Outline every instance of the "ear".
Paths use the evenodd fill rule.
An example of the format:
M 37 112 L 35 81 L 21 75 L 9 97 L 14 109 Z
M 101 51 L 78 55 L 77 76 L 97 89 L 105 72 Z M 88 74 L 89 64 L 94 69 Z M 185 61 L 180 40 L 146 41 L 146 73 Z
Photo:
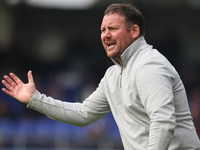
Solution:
M 134 24 L 131 29 L 130 29 L 132 34 L 132 38 L 137 39 L 138 38 L 140 33 L 140 29 L 138 25 L 136 24 Z

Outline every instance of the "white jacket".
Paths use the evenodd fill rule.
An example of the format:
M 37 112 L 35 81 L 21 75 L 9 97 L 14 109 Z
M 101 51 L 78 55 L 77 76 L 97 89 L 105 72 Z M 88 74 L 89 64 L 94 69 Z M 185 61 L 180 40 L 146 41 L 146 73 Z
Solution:
M 200 143 L 193 124 L 184 87 L 182 82 L 178 74 L 174 68 L 163 55 L 146 43 L 144 37 L 140 37 L 124 51 L 121 57 L 123 65 L 122 67 L 116 63 L 107 70 L 98 87 L 83 103 L 75 103 L 61 102 L 36 91 L 28 105 L 28 107 L 45 114 L 53 119 L 80 126 L 84 126 L 94 122 L 102 117 L 111 111 L 118 126 L 124 147 L 127 150 L 200 150 Z

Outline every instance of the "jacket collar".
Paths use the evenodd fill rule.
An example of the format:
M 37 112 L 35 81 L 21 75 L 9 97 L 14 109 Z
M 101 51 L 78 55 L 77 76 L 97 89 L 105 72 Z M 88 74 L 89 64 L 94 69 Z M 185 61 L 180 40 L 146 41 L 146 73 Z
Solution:
M 144 36 L 139 37 L 136 41 L 135 41 L 128 47 L 126 49 L 122 54 L 121 56 L 121 60 L 123 65 L 123 69 L 124 68 L 132 56 L 138 51 L 145 45 L 147 44 L 144 38 Z M 121 65 L 117 62 L 112 59 L 111 59 L 115 64 L 120 66 L 121 68 Z

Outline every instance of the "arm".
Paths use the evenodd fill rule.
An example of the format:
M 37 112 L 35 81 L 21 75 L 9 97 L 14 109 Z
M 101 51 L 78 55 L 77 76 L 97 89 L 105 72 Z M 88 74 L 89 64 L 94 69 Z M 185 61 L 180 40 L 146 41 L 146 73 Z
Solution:
M 99 86 L 95 92 L 88 98 L 82 103 L 75 103 L 63 102 L 59 100 L 56 100 L 43 94 L 41 94 L 36 90 L 31 71 L 29 71 L 28 74 L 28 83 L 24 84 L 17 76 L 12 73 L 11 72 L 10 77 L 6 75 L 2 81 L 2 82 L 6 87 L 7 89 L 3 88 L 2 90 L 7 94 L 11 96 L 24 103 L 29 104 L 26 106 L 42 113 L 43 113 L 53 119 L 67 123 L 72 124 L 79 126 L 85 126 L 92 123 L 96 121 L 105 115 L 110 112 L 110 109 L 106 99 L 105 98 L 101 86 Z
M 140 68 L 137 73 L 137 86 L 140 98 L 143 105 L 150 119 L 149 140 L 148 150 L 168 150 L 171 140 L 174 134 L 174 130 L 176 126 L 175 113 L 175 109 L 173 99 L 174 98 L 173 93 L 173 81 L 174 77 L 173 74 L 173 70 L 170 66 L 169 68 L 164 65 L 163 64 L 154 62 L 155 63 L 147 63 Z
M 92 123 L 96 121 L 104 116 L 110 112 L 110 109 L 108 104 L 106 100 L 101 92 L 101 88 L 99 86 L 96 91 L 92 94 L 82 103 L 74 103 L 66 102 L 54 99 L 52 97 L 48 97 L 45 95 L 40 93 L 36 90 L 30 102 L 27 106 L 27 107 L 43 113 L 52 119 L 82 127 Z

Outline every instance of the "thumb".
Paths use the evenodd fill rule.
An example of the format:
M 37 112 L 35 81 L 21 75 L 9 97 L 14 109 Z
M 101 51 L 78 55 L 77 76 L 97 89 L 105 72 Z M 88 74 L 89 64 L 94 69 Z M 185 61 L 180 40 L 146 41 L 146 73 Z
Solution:
M 33 76 L 32 75 L 32 71 L 30 69 L 27 75 L 28 77 L 28 82 L 30 83 L 34 83 Z

